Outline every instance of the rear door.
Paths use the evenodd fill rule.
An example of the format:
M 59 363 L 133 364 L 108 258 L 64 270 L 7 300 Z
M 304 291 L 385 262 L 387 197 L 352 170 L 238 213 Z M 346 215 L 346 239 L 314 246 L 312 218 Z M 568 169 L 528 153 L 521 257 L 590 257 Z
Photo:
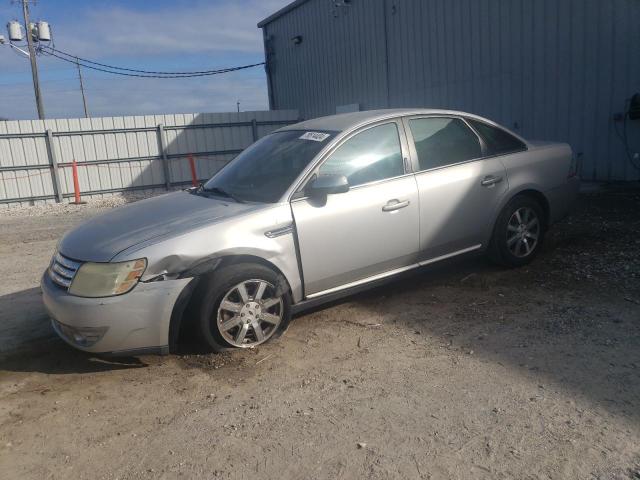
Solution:
M 348 285 L 376 275 L 388 273 L 415 263 L 419 246 L 419 208 L 416 182 L 411 172 L 406 170 L 408 153 L 401 121 L 388 121 L 359 131 L 342 141 L 322 162 L 315 172 L 316 175 L 332 174 L 345 175 L 351 188 L 345 193 L 328 195 L 325 203 L 305 197 L 295 199 L 291 202 L 299 245 L 305 289 L 305 295 L 309 296 Z
M 469 126 L 463 118 L 450 116 L 417 116 L 404 119 L 418 187 L 420 203 L 420 240 L 421 260 L 426 261 L 442 256 L 478 249 L 485 240 L 485 233 L 493 220 L 494 212 L 501 199 L 509 189 L 504 166 L 498 157 L 484 158 L 485 147 L 479 136 Z

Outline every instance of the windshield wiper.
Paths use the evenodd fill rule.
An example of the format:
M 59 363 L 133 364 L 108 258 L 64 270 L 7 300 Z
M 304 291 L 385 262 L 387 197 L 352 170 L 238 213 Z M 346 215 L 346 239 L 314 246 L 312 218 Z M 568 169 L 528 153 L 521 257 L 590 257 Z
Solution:
M 222 188 L 218 187 L 205 188 L 204 186 L 201 186 L 201 191 L 220 195 L 221 196 L 229 198 L 237 202 L 238 203 L 245 203 L 244 201 L 239 198 L 235 195 L 229 192 Z

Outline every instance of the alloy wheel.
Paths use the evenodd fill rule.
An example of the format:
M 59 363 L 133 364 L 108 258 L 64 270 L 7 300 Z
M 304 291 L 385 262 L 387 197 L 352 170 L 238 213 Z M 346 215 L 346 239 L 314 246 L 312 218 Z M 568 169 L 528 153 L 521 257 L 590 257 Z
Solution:
M 535 249 L 538 243 L 540 235 L 540 222 L 536 213 L 531 207 L 520 207 L 512 215 L 507 225 L 507 246 L 510 252 L 515 256 L 519 258 L 524 258 L 530 255 Z
M 271 283 L 258 279 L 250 279 L 233 286 L 224 296 L 217 311 L 217 328 L 224 339 L 232 346 L 244 348 L 256 346 L 268 340 L 277 330 L 282 320 L 284 310 L 282 297 L 278 295 L 276 289 Z

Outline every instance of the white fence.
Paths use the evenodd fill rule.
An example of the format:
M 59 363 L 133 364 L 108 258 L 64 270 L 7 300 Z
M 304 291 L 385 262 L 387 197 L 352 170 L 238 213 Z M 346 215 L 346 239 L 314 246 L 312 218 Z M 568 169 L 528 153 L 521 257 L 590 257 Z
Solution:
M 192 175 L 187 159 L 190 154 L 194 156 L 198 180 L 208 178 L 241 151 L 259 138 L 282 126 L 298 121 L 298 113 L 294 110 L 212 113 L 41 120 L 0 122 L 0 205 L 31 205 L 44 202 L 61 202 L 74 195 L 71 162 L 77 161 L 80 190 L 83 196 L 101 195 L 124 191 L 166 189 L 191 183 Z

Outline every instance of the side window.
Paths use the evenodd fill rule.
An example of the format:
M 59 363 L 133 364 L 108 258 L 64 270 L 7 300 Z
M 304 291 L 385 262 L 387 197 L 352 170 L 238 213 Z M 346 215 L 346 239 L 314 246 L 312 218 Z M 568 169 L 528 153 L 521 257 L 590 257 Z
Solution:
M 420 170 L 425 170 L 457 163 L 482 157 L 482 149 L 477 136 L 462 120 L 455 118 L 444 118 L 434 117 L 408 120 L 418 158 Z
M 483 138 L 488 148 L 488 155 L 496 155 L 509 153 L 526 150 L 526 145 L 514 136 L 503 130 L 473 119 L 468 119 L 469 123 L 474 127 Z
M 343 175 L 348 179 L 350 187 L 398 176 L 404 174 L 404 165 L 397 126 L 394 122 L 370 128 L 352 137 L 339 147 L 321 166 L 319 170 L 319 175 Z

